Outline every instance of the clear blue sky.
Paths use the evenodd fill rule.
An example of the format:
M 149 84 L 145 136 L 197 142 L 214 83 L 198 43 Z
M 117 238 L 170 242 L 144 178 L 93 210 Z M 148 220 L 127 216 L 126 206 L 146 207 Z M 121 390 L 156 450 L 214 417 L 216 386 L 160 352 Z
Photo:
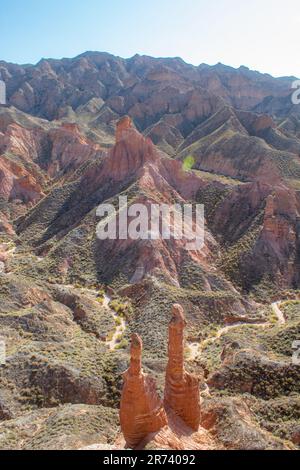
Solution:
M 158 57 L 179 56 L 188 62 L 197 65 L 203 62 L 210 64 L 220 62 L 237 67 L 242 65 L 277 76 L 282 75 L 294 75 L 300 77 L 300 0 L 146 0 L 0 0 L 0 59 L 20 63 L 35 63 L 43 57 L 73 57 L 87 50 L 105 51 L 124 57 L 132 57 L 135 53 L 151 55 Z

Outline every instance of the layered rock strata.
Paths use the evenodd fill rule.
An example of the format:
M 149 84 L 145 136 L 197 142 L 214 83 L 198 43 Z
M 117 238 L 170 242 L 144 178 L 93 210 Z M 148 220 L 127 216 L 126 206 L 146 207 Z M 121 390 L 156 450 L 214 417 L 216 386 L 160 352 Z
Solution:
M 158 431 L 167 424 L 167 418 L 161 401 L 156 391 L 155 379 L 143 373 L 141 364 L 142 344 L 142 340 L 137 334 L 133 334 L 131 342 L 131 351 L 130 367 L 124 374 L 124 383 L 121 400 L 120 411 L 120 420 L 122 431 L 128 447 L 136 447 L 147 435 Z
M 199 381 L 197 377 L 185 371 L 183 358 L 184 350 L 184 328 L 186 324 L 183 308 L 179 305 L 174 305 L 172 309 L 172 318 L 169 325 L 168 363 L 167 367 L 165 385 L 164 405 L 167 410 L 170 409 L 185 422 L 185 424 L 195 431 L 198 431 L 200 420 L 200 406 Z
M 185 371 L 183 358 L 184 348 L 184 342 L 183 331 L 186 323 L 183 310 L 180 305 L 174 305 L 172 311 L 172 317 L 169 327 L 169 346 L 168 351 L 169 357 L 166 375 L 164 405 L 160 400 L 156 391 L 156 385 L 153 379 L 143 373 L 141 364 L 142 342 L 141 338 L 136 334 L 132 335 L 130 367 L 124 374 L 124 383 L 121 400 L 120 411 L 120 419 L 121 427 L 127 446 L 135 449 L 148 435 L 159 431 L 172 421 L 178 418 L 180 423 L 193 431 L 199 431 L 200 415 L 200 399 L 198 378 Z

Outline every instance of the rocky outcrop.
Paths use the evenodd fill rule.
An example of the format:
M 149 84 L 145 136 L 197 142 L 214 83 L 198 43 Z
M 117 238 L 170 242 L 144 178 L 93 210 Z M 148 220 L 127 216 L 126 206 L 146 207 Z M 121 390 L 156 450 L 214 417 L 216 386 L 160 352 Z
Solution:
M 45 195 L 43 189 L 50 186 L 57 178 L 61 181 L 71 175 L 84 163 L 91 160 L 95 157 L 101 155 L 101 150 L 99 145 L 92 142 L 82 134 L 78 126 L 73 123 L 64 123 L 53 126 L 43 120 L 35 119 L 30 120 L 29 116 L 18 113 L 12 109 L 0 112 L 0 196 L 9 201 L 18 200 L 26 204 L 34 204 Z
M 215 398 L 205 401 L 203 404 L 201 416 L 201 426 L 210 432 L 219 442 L 219 446 L 224 445 L 225 450 L 264 450 L 268 449 L 279 450 L 287 450 L 293 447 L 289 444 L 273 436 L 258 426 L 257 422 L 246 403 L 242 398 L 231 398 Z
M 7 216 L 0 211 L 0 233 L 4 233 L 11 237 L 15 234 L 14 230 L 7 217 Z
M 221 200 L 212 211 L 210 218 L 210 228 L 214 234 L 219 234 L 223 241 L 231 246 L 230 250 L 223 256 L 223 268 L 230 278 L 247 289 L 251 288 L 255 284 L 259 284 L 263 278 L 269 277 L 282 287 L 298 285 L 299 281 L 298 255 L 299 233 L 299 216 L 300 210 L 298 193 L 282 184 L 273 186 L 268 183 L 256 182 L 239 185 L 226 192 L 221 192 L 219 196 L 215 186 L 211 192 L 210 199 L 205 195 L 204 191 L 200 194 L 209 210 L 211 199 L 220 197 Z
M 61 127 L 51 130 L 45 137 L 47 144 L 46 144 L 50 150 L 50 154 L 46 160 L 42 153 L 41 158 L 40 158 L 42 166 L 46 169 L 47 173 L 50 177 L 54 177 L 71 174 L 74 171 L 82 164 L 94 158 L 100 151 L 100 147 L 89 140 L 82 134 L 76 124 L 68 123 L 64 123 Z
M 268 196 L 266 200 L 265 215 L 265 221 L 269 219 L 274 217 L 274 197 L 272 194 Z
M 124 117 L 120 119 L 117 123 L 116 130 L 116 142 L 119 142 L 121 139 L 124 131 L 125 131 L 132 128 L 132 121 L 130 117 L 128 116 L 124 116 Z
M 164 408 L 155 390 L 155 381 L 150 377 L 145 375 L 142 371 L 141 359 L 142 347 L 142 339 L 136 334 L 132 335 L 130 368 L 124 373 L 124 383 L 120 407 L 120 419 L 122 432 L 128 446 L 135 447 L 141 443 L 147 441 L 147 436 L 151 433 L 160 431 L 168 423 L 170 434 L 174 433 L 174 426 L 195 432 L 199 431 L 200 415 L 200 404 L 199 381 L 197 377 L 185 371 L 183 358 L 184 348 L 183 334 L 185 323 L 184 313 L 181 305 L 174 305 L 172 309 L 172 317 L 169 327 L 169 347 L 168 351 L 169 359 L 166 374 L 164 402 Z
M 109 154 L 105 171 L 108 178 L 112 178 L 117 181 L 123 180 L 124 178 L 128 178 L 134 174 L 144 165 L 148 163 L 158 162 L 159 158 L 157 150 L 149 138 L 145 138 L 133 127 L 131 119 L 127 116 L 126 116 L 117 123 L 116 134 L 116 143 L 115 145 Z
M 255 133 L 258 133 L 263 130 L 271 128 L 275 128 L 276 126 L 273 120 L 270 116 L 266 115 L 262 115 L 258 117 L 253 124 L 253 129 Z
M 172 318 L 169 327 L 168 365 L 167 366 L 165 386 L 164 404 L 167 409 L 172 409 L 175 414 L 181 418 L 192 430 L 197 431 L 200 423 L 200 406 L 199 379 L 195 376 L 185 371 L 183 358 L 184 350 L 184 335 L 185 320 L 183 308 L 179 305 L 174 305 L 172 309 Z
M 141 364 L 142 344 L 142 340 L 137 334 L 132 335 L 130 368 L 124 374 L 124 383 L 121 400 L 120 409 L 120 420 L 122 431 L 128 447 L 135 447 L 149 434 L 158 431 L 167 424 L 167 418 L 160 399 L 157 394 L 156 389 L 155 382 L 153 378 L 143 373 Z
M 150 433 L 161 431 L 168 423 L 168 427 L 160 435 L 172 435 L 175 441 L 174 447 L 179 449 L 177 439 L 174 438 L 175 428 L 181 428 L 186 435 L 199 431 L 200 415 L 200 404 L 199 381 L 197 377 L 185 371 L 183 358 L 184 348 L 183 334 L 185 323 L 184 313 L 181 305 L 174 305 L 172 309 L 172 317 L 169 327 L 169 347 L 168 351 L 169 359 L 166 374 L 164 402 L 164 408 L 156 392 L 154 380 L 142 372 L 141 360 L 142 344 L 141 338 L 137 334 L 132 335 L 130 368 L 124 373 L 124 383 L 120 408 L 120 419 L 122 432 L 128 446 L 135 447 L 142 442 L 147 442 Z
M 296 239 L 295 226 L 299 217 L 299 206 L 297 203 L 294 192 L 289 190 L 286 188 L 280 188 L 273 194 L 269 195 L 266 201 L 266 204 L 264 216 L 264 226 L 263 226 L 266 238 L 272 238 L 282 244 L 285 240 L 295 244 Z

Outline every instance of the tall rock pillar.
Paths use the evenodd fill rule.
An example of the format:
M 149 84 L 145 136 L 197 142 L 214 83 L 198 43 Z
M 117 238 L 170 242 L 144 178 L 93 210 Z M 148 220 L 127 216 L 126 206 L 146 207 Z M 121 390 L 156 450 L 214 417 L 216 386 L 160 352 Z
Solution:
M 186 372 L 184 368 L 184 328 L 186 324 L 183 308 L 179 305 L 174 305 L 172 309 L 172 317 L 169 326 L 168 361 L 166 375 L 164 403 L 166 410 L 171 410 L 185 422 L 187 426 L 196 431 L 199 427 L 200 419 L 200 404 L 199 381 L 197 377 Z
M 158 431 L 167 424 L 167 418 L 161 401 L 156 391 L 156 384 L 153 378 L 143 373 L 141 364 L 142 344 L 142 340 L 137 334 L 133 334 L 131 341 L 131 355 L 130 366 L 123 376 L 124 380 L 120 408 L 120 418 L 121 428 L 128 447 L 134 448 L 149 434 Z

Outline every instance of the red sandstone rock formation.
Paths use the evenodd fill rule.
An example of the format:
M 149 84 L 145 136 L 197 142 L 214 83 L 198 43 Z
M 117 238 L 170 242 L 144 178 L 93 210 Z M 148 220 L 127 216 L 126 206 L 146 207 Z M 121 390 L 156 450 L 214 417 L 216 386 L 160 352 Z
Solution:
M 0 169 L 0 194 L 3 199 L 8 200 L 18 199 L 26 203 L 31 202 L 35 202 L 44 195 L 41 186 L 36 178 L 23 167 L 5 158 L 5 156 L 1 156 Z
M 100 150 L 100 146 L 91 142 L 81 133 L 77 125 L 72 123 L 65 123 L 60 127 L 49 131 L 48 135 L 48 139 L 51 145 L 51 155 L 46 164 L 47 173 L 52 177 L 56 176 L 62 171 L 68 174 L 77 169 L 80 165 L 96 156 Z
M 9 222 L 7 216 L 0 212 L 0 233 L 2 232 L 7 234 L 8 236 L 12 236 L 15 234 L 14 230 L 12 226 Z
M 189 450 L 222 450 L 224 446 L 219 442 L 215 441 L 214 437 L 205 429 L 201 427 L 195 432 L 191 432 L 191 428 L 186 425 L 182 420 L 178 418 L 174 412 L 170 411 L 168 413 L 168 425 L 161 429 L 158 433 L 150 435 L 138 446 L 137 450 L 143 449 L 146 447 L 155 450 L 159 450 L 163 449 L 168 450 L 180 450 L 184 451 Z
M 185 323 L 184 313 L 181 305 L 174 305 L 172 311 L 172 317 L 169 327 L 169 358 L 166 375 L 164 405 L 165 411 L 155 389 L 155 381 L 143 373 L 141 363 L 142 341 L 137 334 L 132 335 L 130 368 L 124 373 L 124 381 L 120 409 L 120 417 L 121 427 L 127 446 L 136 447 L 152 439 L 151 433 L 159 432 L 161 436 L 168 436 L 173 441 L 173 448 L 181 448 L 178 442 L 178 427 L 182 429 L 182 434 L 187 436 L 191 434 L 191 430 L 198 433 L 200 420 L 200 398 L 198 378 L 186 372 L 184 368 L 183 354 L 184 344 L 183 335 Z M 197 448 L 197 437 L 194 442 L 190 444 L 193 448 Z
M 100 147 L 92 142 L 83 135 L 76 124 L 70 123 L 65 123 L 56 128 L 44 128 L 38 119 L 35 128 L 28 124 L 29 128 L 24 127 L 17 123 L 8 123 L 3 115 L 0 121 L 0 194 L 4 199 L 13 200 L 18 199 L 25 203 L 36 203 L 44 194 L 43 189 L 46 185 L 49 178 L 66 177 L 74 171 L 83 163 L 92 159 L 100 153 Z M 18 157 L 12 160 L 10 155 L 14 155 Z
M 130 117 L 129 116 L 125 116 L 119 120 L 117 124 L 116 131 L 116 142 L 118 142 L 121 140 L 123 132 L 127 130 L 132 128 L 132 121 Z
M 272 194 L 267 197 L 265 211 L 265 219 L 274 217 L 274 197 Z
M 257 117 L 253 124 L 253 129 L 255 133 L 257 133 L 263 130 L 271 128 L 275 128 L 276 126 L 271 116 L 266 115 L 262 115 Z
M 198 431 L 200 420 L 200 405 L 199 382 L 197 377 L 185 371 L 183 358 L 184 348 L 184 334 L 185 320 L 183 308 L 179 305 L 174 305 L 172 311 L 172 318 L 169 327 L 169 342 L 168 351 L 169 359 L 166 374 L 164 402 L 166 409 L 170 409 L 185 422 L 185 424 L 195 431 Z
M 168 193 L 175 190 L 184 198 L 190 199 L 192 195 L 196 194 L 200 186 L 204 184 L 202 180 L 194 174 L 185 172 L 182 166 L 182 162 L 166 158 L 157 149 L 149 137 L 145 137 L 134 128 L 131 120 L 127 115 L 117 123 L 116 134 L 116 143 L 109 153 L 103 169 L 102 179 L 108 177 L 116 181 L 120 181 L 133 175 L 138 174 L 140 180 L 140 184 L 144 189 L 153 189 L 154 186 L 161 191 Z M 144 188 L 144 187 L 150 184 L 151 188 Z M 92 176 L 94 179 L 94 172 Z
M 264 229 L 269 232 L 274 232 L 276 227 L 276 223 L 274 211 L 275 210 L 274 203 L 274 197 L 271 193 L 267 198 L 264 216 Z
M 110 152 L 105 170 L 106 172 L 106 176 L 119 181 L 135 173 L 144 165 L 151 162 L 158 162 L 159 158 L 158 152 L 150 139 L 143 136 L 132 126 L 132 120 L 126 116 L 117 123 L 116 136 L 116 144 Z
M 288 241 L 295 244 L 296 238 L 295 230 L 293 225 L 297 220 L 298 214 L 298 208 L 293 193 L 286 188 L 278 189 L 274 195 L 269 195 L 266 202 L 264 217 L 264 227 L 265 237 L 270 238 L 270 237 L 278 241 L 279 245 L 284 244 Z M 282 217 L 281 214 L 285 214 L 289 217 Z
M 142 341 L 138 335 L 134 334 L 132 337 L 131 348 L 131 356 L 130 367 L 124 374 L 124 385 L 122 393 L 120 408 L 120 420 L 122 431 L 128 447 L 135 447 L 149 434 L 158 431 L 167 424 L 167 418 L 161 402 L 156 391 L 156 387 L 154 379 L 143 373 L 141 365 Z

